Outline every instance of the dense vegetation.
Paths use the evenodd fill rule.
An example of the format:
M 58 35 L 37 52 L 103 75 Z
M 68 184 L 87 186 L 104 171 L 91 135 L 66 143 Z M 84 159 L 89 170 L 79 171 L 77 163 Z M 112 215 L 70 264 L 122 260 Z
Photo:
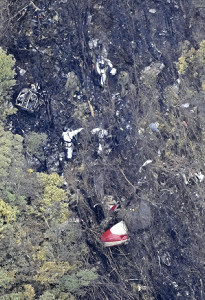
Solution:
M 36 288 L 41 295 L 39 299 L 74 299 L 73 294 L 83 294 L 83 288 L 88 286 L 97 276 L 95 268 L 91 267 L 87 261 L 88 249 L 84 241 L 81 226 L 69 219 L 71 212 L 68 206 L 69 200 L 71 196 L 64 179 L 56 173 L 49 174 L 39 173 L 32 169 L 28 169 L 25 154 L 34 156 L 41 160 L 45 159 L 43 148 L 46 144 L 46 135 L 32 132 L 24 138 L 5 129 L 5 118 L 8 113 L 8 108 L 11 104 L 11 87 L 15 84 L 14 75 L 14 58 L 0 48 L 0 105 L 1 113 L 0 136 L 0 240 L 1 247 L 0 270 L 0 300 L 35 299 L 39 297 L 35 293 Z M 10 109 L 9 114 L 15 111 Z

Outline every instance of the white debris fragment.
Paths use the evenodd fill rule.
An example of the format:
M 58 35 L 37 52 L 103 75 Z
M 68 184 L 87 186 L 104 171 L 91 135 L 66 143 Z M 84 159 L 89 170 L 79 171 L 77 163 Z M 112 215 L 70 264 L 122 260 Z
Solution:
M 201 172 L 200 170 L 198 173 L 195 173 L 195 176 L 198 181 L 201 182 L 203 181 L 205 177 Z
M 148 161 L 144 162 L 142 166 L 140 167 L 139 172 L 140 174 L 142 169 L 142 168 L 147 165 L 153 162 L 151 161 L 153 160 L 146 160 Z
M 141 136 L 145 131 L 145 129 L 143 128 L 139 128 L 138 131 L 138 132 Z
M 26 70 L 24 69 L 19 68 L 19 72 L 22 77 L 26 72 Z
M 154 123 L 151 123 L 149 126 L 150 129 L 154 132 L 159 132 L 158 126 L 159 128 L 159 123 L 157 122 Z
M 93 134 L 98 134 L 99 140 L 100 140 L 99 143 L 98 150 L 98 154 L 102 152 L 103 150 L 103 144 L 102 146 L 103 142 L 103 138 L 108 135 L 108 131 L 104 129 L 100 128 L 95 128 L 90 132 Z
M 102 145 L 103 144 L 99 143 L 98 150 L 98 154 L 102 152 L 103 148 L 102 149 Z
M 150 66 L 145 67 L 143 71 L 142 72 L 142 77 L 141 75 L 140 80 L 144 80 L 144 78 L 150 75 L 154 76 L 158 76 L 158 74 L 162 71 L 165 66 L 163 63 L 159 62 L 154 62 L 149 65 Z M 159 52 L 160 52 L 153 43 L 151 43 L 152 47 L 158 51 Z
M 153 162 L 151 161 L 153 160 L 148 160 L 141 166 L 143 167 Z
M 156 12 L 156 9 L 149 9 L 149 12 L 153 14 L 157 13 Z
M 184 108 L 189 108 L 190 104 L 189 103 L 185 103 L 180 106 Z
M 84 129 L 82 128 L 81 128 L 74 130 L 68 129 L 67 131 L 63 132 L 62 136 L 64 140 L 67 152 L 67 158 L 70 159 L 72 158 L 73 152 L 74 147 L 72 141 L 75 136 Z
M 184 178 L 184 182 L 187 186 L 189 182 L 188 181 L 185 174 L 182 174 L 183 180 Z
M 113 68 L 110 72 L 113 76 L 117 73 L 117 69 L 115 68 Z
M 89 41 L 88 44 L 90 49 L 96 48 L 99 40 L 97 39 L 93 39 Z
M 118 117 L 120 113 L 118 109 L 116 112 L 116 116 Z
M 93 129 L 92 129 L 91 133 L 94 134 L 98 133 L 98 137 L 101 138 L 105 138 L 103 137 L 108 135 L 108 131 L 104 129 L 100 128 L 95 128 Z
M 107 70 L 103 69 L 101 71 L 101 85 L 103 86 L 105 84 L 107 76 L 106 75 L 106 71 Z

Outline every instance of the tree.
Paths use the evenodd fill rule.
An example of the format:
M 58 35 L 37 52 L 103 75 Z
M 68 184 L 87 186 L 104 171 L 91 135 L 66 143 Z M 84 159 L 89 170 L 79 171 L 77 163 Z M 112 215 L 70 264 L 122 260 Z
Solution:
M 20 135 L 14 134 L 9 131 L 5 131 L 0 124 L 0 197 L 7 202 L 11 203 L 15 205 L 20 203 L 23 199 L 35 192 L 31 187 L 30 184 L 35 185 L 35 175 L 29 174 L 26 171 L 26 161 L 23 155 L 23 145 L 22 143 L 23 139 Z
M 39 211 L 42 215 L 45 218 L 46 222 L 51 221 L 54 219 L 61 223 L 62 223 L 67 220 L 70 214 L 68 207 L 68 203 L 67 192 L 62 187 L 64 183 L 64 179 L 57 174 L 58 173 L 53 173 L 49 175 L 44 173 L 39 173 L 38 175 L 39 183 L 43 190 L 42 194 L 39 200 L 39 208 L 38 206 Z
M 41 161 L 45 159 L 44 152 L 44 147 L 46 146 L 47 140 L 47 135 L 44 133 L 40 133 L 32 132 L 25 136 L 24 145 L 26 152 L 27 152 L 32 155 L 39 159 Z
M 11 92 L 12 88 L 15 84 L 16 81 L 14 79 L 15 74 L 16 74 L 14 69 L 15 61 L 14 57 L 11 55 L 7 55 L 7 54 L 1 47 L 0 49 L 0 121 L 4 121 L 8 115 L 10 115 L 16 112 L 16 109 L 14 109 L 10 101 L 11 99 Z

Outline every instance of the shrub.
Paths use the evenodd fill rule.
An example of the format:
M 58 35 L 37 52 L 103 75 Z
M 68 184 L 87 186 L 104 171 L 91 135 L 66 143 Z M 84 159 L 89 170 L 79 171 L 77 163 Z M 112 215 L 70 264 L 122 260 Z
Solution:
M 45 159 L 44 152 L 44 147 L 46 146 L 47 140 L 47 135 L 44 133 L 40 133 L 32 132 L 27 135 L 26 136 L 24 142 L 25 149 L 29 154 L 33 155 L 39 159 L 39 160 L 43 160 Z
M 92 269 L 88 269 L 82 270 L 76 273 L 77 274 L 67 275 L 63 276 L 62 281 L 63 286 L 66 291 L 74 293 L 75 292 L 79 291 L 80 288 L 86 287 L 93 281 L 98 278 L 95 268 Z

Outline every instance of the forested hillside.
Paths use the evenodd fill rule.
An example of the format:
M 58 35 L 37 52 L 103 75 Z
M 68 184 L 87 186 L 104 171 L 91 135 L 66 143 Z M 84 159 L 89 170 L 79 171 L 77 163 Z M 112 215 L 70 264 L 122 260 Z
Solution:
M 0 2 L 0 300 L 87 300 L 203 300 L 205 296 L 204 290 L 205 228 L 204 214 L 205 206 L 204 192 L 205 172 L 205 39 L 204 28 L 205 4 L 198 0 L 6 0 Z M 106 239 L 119 224 L 125 224 L 126 231 L 117 246 L 115 242 Z

